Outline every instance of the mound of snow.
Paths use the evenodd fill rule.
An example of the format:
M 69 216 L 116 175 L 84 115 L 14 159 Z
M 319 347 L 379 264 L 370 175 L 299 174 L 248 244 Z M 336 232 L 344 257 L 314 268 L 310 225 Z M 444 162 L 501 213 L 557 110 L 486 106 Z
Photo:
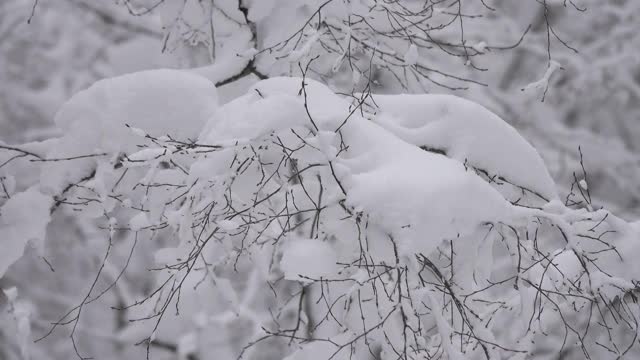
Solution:
M 235 140 L 248 140 L 267 134 L 275 130 L 311 124 L 305 109 L 305 98 L 302 88 L 302 79 L 289 77 L 276 77 L 258 82 L 244 95 L 220 107 L 216 114 L 206 126 L 200 137 L 201 142 L 217 143 Z M 334 93 L 327 87 L 316 81 L 309 79 L 305 79 L 306 105 L 312 119 L 319 129 L 334 130 L 338 125 L 350 112 L 349 103 Z
M 374 123 L 358 117 L 345 126 L 343 135 L 349 142 L 348 159 L 338 159 L 338 164 L 345 167 L 349 175 L 343 179 L 347 192 L 347 202 L 355 208 L 363 210 L 390 234 L 398 238 L 403 252 L 430 254 L 443 239 L 451 239 L 472 233 L 484 222 L 509 218 L 510 206 L 498 192 L 474 173 L 459 162 L 440 155 L 424 151 L 406 142 Z
M 201 138 L 212 143 L 226 142 L 245 137 L 243 141 L 263 138 L 272 133 L 282 139 L 299 142 L 289 129 L 298 129 L 297 133 L 305 134 L 314 133 L 305 140 L 318 153 L 323 153 L 320 161 L 331 160 L 337 178 L 345 190 L 346 204 L 368 215 L 388 234 L 398 239 L 405 253 L 430 253 L 443 240 L 474 232 L 482 223 L 508 218 L 510 205 L 497 191 L 458 161 L 422 150 L 396 133 L 366 119 L 356 112 L 349 117 L 351 110 L 348 103 L 325 86 L 310 79 L 306 80 L 305 91 L 301 91 L 301 79 L 289 78 L 276 78 L 257 83 L 248 94 L 221 107 Z M 339 153 L 331 141 L 341 139 L 349 148 Z M 314 131 L 307 109 L 319 131 Z M 344 122 L 339 135 L 331 136 Z M 455 134 L 451 135 L 443 131 L 441 135 L 453 138 Z M 288 144 L 293 149 L 298 144 Z M 296 276 L 296 272 L 290 272 L 290 276 Z
M 45 238 L 46 228 L 50 220 L 50 208 L 52 204 L 52 198 L 44 195 L 39 192 L 35 186 L 25 191 L 17 194 L 10 198 L 0 209 L 0 279 L 12 263 L 18 260 L 23 254 L 25 246 L 31 241 L 35 241 L 34 245 L 40 249 Z
M 136 150 L 136 146 L 146 142 L 141 132 L 157 137 L 168 134 L 179 140 L 194 139 L 217 109 L 217 95 L 215 86 L 205 78 L 185 71 L 163 69 L 135 73 L 99 81 L 86 90 L 80 92 L 61 107 L 55 118 L 56 125 L 61 128 L 65 134 L 54 148 L 47 154 L 47 158 L 65 158 L 100 153 L 116 154 L 120 152 L 128 153 Z M 42 185 L 58 191 L 67 184 L 87 175 L 95 162 L 91 159 L 69 161 L 69 166 L 62 166 L 58 163 L 46 164 L 42 174 Z
M 135 134 L 118 139 L 112 135 L 129 135 L 128 130 L 121 128 L 126 124 L 141 129 L 154 136 L 169 134 L 177 138 L 194 137 L 217 108 L 217 95 L 215 86 L 205 78 L 185 71 L 166 69 L 158 69 L 129 74 L 99 81 L 87 89 L 78 93 L 62 106 L 55 118 L 56 125 L 66 131 L 76 132 L 78 126 L 92 131 L 80 135 L 89 136 L 99 135 L 100 143 L 94 144 L 107 151 L 111 145 L 117 150 L 131 144 L 128 140 L 139 141 L 132 138 Z M 98 133 L 99 129 L 106 132 Z
M 558 198 L 554 183 L 543 161 L 535 149 L 511 126 L 494 114 L 480 105 L 452 95 L 437 95 L 433 94 L 417 95 L 373 95 L 369 102 L 371 106 L 379 108 L 380 112 L 375 116 L 374 121 L 397 136 L 414 145 L 445 152 L 447 156 L 488 172 L 490 176 L 497 175 L 516 185 L 532 190 L 549 200 Z

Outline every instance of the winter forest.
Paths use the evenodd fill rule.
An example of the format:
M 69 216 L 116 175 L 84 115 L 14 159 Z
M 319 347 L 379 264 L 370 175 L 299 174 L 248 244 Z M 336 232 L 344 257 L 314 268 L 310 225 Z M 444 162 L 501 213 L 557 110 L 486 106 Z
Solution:
M 640 359 L 640 0 L 1 0 L 0 5 L 0 360 L 495 360 Z

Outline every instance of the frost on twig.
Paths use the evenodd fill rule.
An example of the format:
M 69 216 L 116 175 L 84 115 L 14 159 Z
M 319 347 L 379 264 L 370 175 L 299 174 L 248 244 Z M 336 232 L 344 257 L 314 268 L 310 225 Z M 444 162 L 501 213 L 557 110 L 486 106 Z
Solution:
M 526 92 L 534 92 L 536 97 L 542 95 L 541 102 L 544 102 L 545 100 L 551 78 L 555 72 L 559 69 L 565 69 L 557 61 L 551 60 L 545 73 L 541 79 L 537 81 L 531 83 L 522 88 L 521 91 Z

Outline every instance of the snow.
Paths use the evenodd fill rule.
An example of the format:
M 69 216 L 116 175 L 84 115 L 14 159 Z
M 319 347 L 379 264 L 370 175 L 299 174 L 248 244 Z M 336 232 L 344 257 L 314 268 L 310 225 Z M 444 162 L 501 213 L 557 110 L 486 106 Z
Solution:
M 486 42 L 482 41 L 473 45 L 472 48 L 479 53 L 481 53 L 481 54 L 487 51 L 487 46 Z
M 217 33 L 216 35 L 225 37 L 224 47 L 217 47 L 215 54 L 215 61 L 209 65 L 185 70 L 209 79 L 212 83 L 217 84 L 241 73 L 253 58 L 256 54 L 252 32 L 246 26 L 242 26 L 238 23 L 224 17 L 218 19 L 222 22 L 226 22 L 224 27 L 229 34 L 223 34 Z M 236 3 L 234 11 L 239 13 Z
M 226 231 L 229 231 L 237 229 L 239 225 L 235 221 L 229 220 L 221 220 L 217 222 L 217 225 L 222 229 Z
M 284 273 L 285 279 L 299 281 L 304 283 L 313 281 L 309 279 L 318 279 L 330 276 L 336 273 L 337 267 L 337 256 L 330 244 L 316 239 L 292 239 L 284 251 L 280 265 Z
M 140 137 L 144 137 L 148 134 L 141 129 L 133 127 L 130 127 L 130 129 L 132 132 L 134 134 Z
M 146 227 L 150 226 L 149 220 L 145 212 L 140 212 L 130 220 L 129 225 L 130 229 L 134 231 L 138 231 Z
M 458 162 L 437 154 L 426 152 L 393 136 L 377 125 L 363 121 L 358 121 L 359 128 L 350 135 L 367 139 L 366 143 L 360 145 L 351 141 L 350 152 L 364 152 L 352 159 L 348 159 L 339 163 L 348 167 L 352 175 L 344 180 L 348 195 L 347 202 L 357 208 L 361 208 L 390 233 L 398 236 L 405 253 L 419 253 L 430 254 L 443 239 L 450 239 L 473 232 L 483 222 L 504 218 L 508 215 L 509 205 L 498 192 Z
M 21 358 L 32 358 L 31 353 L 31 346 L 32 340 L 31 325 L 32 315 L 34 311 L 32 304 L 26 300 L 18 298 L 18 290 L 15 286 L 8 289 L 0 289 L 0 318 L 3 322 L 3 329 L 7 331 L 16 331 Z M 7 317 L 4 317 L 5 307 L 7 307 L 6 312 L 12 319 L 12 321 L 7 321 Z
M 249 89 L 246 94 L 224 105 L 204 128 L 199 139 L 206 143 L 213 143 L 244 141 L 266 135 L 275 130 L 282 129 L 287 129 L 308 121 L 304 106 L 304 99 L 299 94 L 302 82 L 300 78 L 276 77 L 258 82 Z M 343 119 L 349 112 L 349 104 L 323 85 L 307 78 L 306 90 L 307 94 L 307 104 L 312 117 L 318 126 L 333 130 L 338 123 L 338 119 Z
M 420 47 L 393 36 L 398 27 L 375 30 L 385 15 L 409 15 L 406 36 L 415 38 L 414 25 L 426 25 L 439 42 L 459 42 L 459 27 L 438 30 L 438 24 L 455 18 L 455 10 L 428 4 L 421 15 L 433 17 L 426 24 L 409 12 L 426 2 L 293 0 L 165 1 L 151 16 L 162 16 L 169 36 L 166 54 L 190 38 L 198 45 L 182 65 L 212 61 L 214 65 L 186 71 L 172 70 L 135 74 L 98 83 L 65 106 L 56 120 L 64 136 L 35 152 L 46 159 L 107 153 L 87 159 L 46 163 L 18 159 L 31 168 L 42 167 L 43 192 L 69 199 L 55 210 L 57 220 L 73 219 L 73 231 L 83 238 L 81 246 L 55 246 L 55 250 L 78 261 L 81 278 L 105 267 L 93 294 L 120 278 L 102 304 L 147 302 L 119 314 L 151 321 L 129 322 L 98 312 L 105 332 L 91 327 L 93 310 L 86 307 L 77 329 L 83 348 L 99 353 L 118 344 L 117 356 L 129 358 L 118 342 L 134 343 L 151 334 L 153 357 L 233 359 L 247 342 L 281 330 L 281 335 L 260 343 L 247 358 L 326 359 L 376 358 L 517 359 L 540 356 L 582 356 L 581 344 L 570 336 L 566 348 L 546 352 L 539 338 L 548 337 L 548 343 L 559 346 L 566 326 L 556 320 L 563 315 L 581 341 L 604 328 L 604 345 L 622 349 L 626 341 L 607 331 L 626 326 L 625 311 L 638 312 L 632 302 L 608 304 L 607 299 L 621 299 L 640 277 L 640 263 L 635 260 L 640 222 L 631 226 L 612 216 L 598 224 L 609 213 L 565 207 L 538 153 L 506 123 L 482 107 L 448 95 L 373 95 L 374 101 L 349 116 L 351 101 L 309 78 L 303 92 L 300 78 L 276 78 L 257 83 L 249 64 L 265 75 L 298 73 L 298 62 L 320 55 L 307 73 L 343 90 L 371 79 L 377 91 L 396 91 L 390 71 L 406 70 L 408 92 L 417 90 L 410 73 L 429 56 L 432 80 L 452 85 L 439 71 L 463 78 L 488 64 L 472 56 L 492 50 L 481 38 L 494 45 L 514 43 L 489 38 L 473 26 L 466 32 L 472 60 L 425 50 L 430 40 L 421 35 Z M 0 257 L 19 257 L 4 250 L 45 236 L 28 237 L 29 231 L 40 228 L 29 216 L 48 217 L 50 206 L 34 211 L 24 201 L 25 178 L 11 163 L 0 172 L 8 192 L 0 202 Z M 509 204 L 520 197 L 519 185 L 550 201 L 531 210 Z M 136 47 L 138 53 L 121 66 L 137 67 L 146 47 L 113 33 L 122 46 L 114 51 L 120 56 Z M 178 151 L 172 138 L 221 146 Z M 421 265 L 419 253 L 430 258 L 443 273 L 443 277 Z M 588 185 L 595 196 L 604 186 L 595 171 Z M 66 282 L 70 279 L 59 260 L 46 254 Z M 152 330 L 156 310 L 168 310 L 156 332 Z M 578 238 L 585 233 L 599 239 L 615 245 L 620 255 L 593 239 Z M 95 54 L 107 63 L 114 59 L 108 46 Z M 138 246 L 128 269 L 127 250 L 134 237 Z M 593 318 L 579 302 L 595 297 Z M 21 229 L 7 238 L 11 213 Z M 497 55 L 499 69 L 519 59 Z M 480 16 L 472 7 L 462 11 L 465 21 Z M 495 104 L 513 102 L 498 88 Z M 10 285 L 24 261 L 6 273 Z M 531 89 L 547 89 L 551 73 Z M 293 39 L 280 47 L 264 49 L 294 34 Z M 217 90 L 214 86 L 237 76 L 245 76 Z M 169 280 L 166 290 L 151 293 L 164 279 Z M 153 6 L 158 0 L 139 0 L 135 6 Z M 142 323 L 152 325 L 139 332 L 125 332 Z M 604 321 L 600 311 L 609 311 L 614 321 Z M 517 186 L 495 184 L 501 176 Z M 483 357 L 479 340 L 491 348 Z M 119 339 L 108 332 L 122 330 L 128 328 Z M 95 233 L 81 234 L 85 228 L 97 226 Z M 144 343 L 133 350 L 144 357 Z M 96 77 L 108 74 L 100 64 Z M 312 283 L 311 277 L 335 280 Z M 586 178 L 575 185 L 587 190 Z M 508 108 L 518 117 L 522 107 Z M 450 300 L 455 292 L 463 304 Z M 108 242 L 114 252 L 102 252 Z M 93 203 L 79 206 L 83 198 Z
M 320 31 L 315 31 L 309 35 L 306 41 L 302 47 L 291 52 L 289 56 L 289 62 L 297 62 L 301 60 L 304 56 L 308 55 L 313 45 L 317 42 L 321 35 Z
M 214 85 L 202 77 L 193 75 L 186 71 L 166 69 L 158 69 L 139 72 L 102 80 L 97 82 L 86 90 L 81 91 L 64 104 L 55 117 L 56 124 L 63 130 L 73 132 L 77 126 L 88 124 L 98 128 L 85 136 L 92 136 L 98 130 L 108 130 L 126 124 L 157 137 L 169 133 L 174 137 L 185 138 L 194 136 L 217 107 L 216 90 Z M 111 142 L 119 151 L 122 146 L 131 145 L 126 143 L 130 136 L 124 139 L 110 138 L 114 133 L 110 132 L 102 136 L 100 146 L 106 150 Z
M 336 174 L 346 191 L 346 204 L 368 215 L 385 231 L 398 239 L 404 253 L 430 253 L 444 239 L 450 239 L 472 233 L 483 223 L 508 218 L 510 206 L 497 191 L 459 161 L 421 150 L 417 139 L 406 141 L 409 134 L 415 133 L 415 129 L 395 127 L 389 122 L 383 124 L 396 131 L 387 131 L 385 127 L 354 114 L 341 129 L 342 138 L 350 147 L 336 157 L 339 138 L 334 132 L 344 121 L 349 111 L 349 104 L 326 87 L 307 78 L 306 88 L 309 112 L 319 130 L 305 141 L 321 154 L 325 161 L 333 161 Z M 313 128 L 305 111 L 300 79 L 284 78 L 273 78 L 258 83 L 244 96 L 222 107 L 203 132 L 201 141 L 215 144 L 237 139 L 244 141 L 265 137 L 272 133 L 284 135 L 291 128 Z M 517 166 L 517 171 L 531 167 L 502 155 L 495 163 L 482 157 L 501 153 L 495 149 L 482 152 L 483 139 L 475 139 L 469 134 L 460 133 L 454 126 L 464 122 L 451 115 L 440 122 L 448 121 L 452 126 L 442 126 L 419 133 L 419 140 L 441 139 L 452 142 L 459 158 L 466 155 L 465 149 L 477 150 L 479 154 L 468 154 L 470 160 L 494 170 L 491 165 L 498 164 L 517 180 L 526 179 L 506 165 Z M 497 131 L 501 131 L 502 138 L 519 135 L 498 118 L 489 117 L 489 121 L 498 121 Z M 422 113 L 431 113 L 451 103 L 444 101 L 427 101 Z M 523 151 L 545 168 L 534 149 L 518 136 L 516 145 L 527 145 Z M 416 119 L 406 117 L 398 122 L 404 124 Z M 415 108 L 418 98 L 410 97 Z M 487 123 L 474 124 L 476 130 Z M 295 277 L 295 270 L 290 270 L 289 277 Z M 500 165 L 498 160 L 508 161 Z M 553 189 L 552 183 L 546 185 Z
M 593 290 L 597 291 L 611 299 L 615 297 L 619 291 L 619 290 L 630 291 L 634 290 L 637 287 L 630 281 L 622 278 L 612 277 L 600 271 L 596 271 L 591 274 L 591 286 Z
M 274 78 L 256 84 L 243 96 L 221 107 L 202 133 L 200 141 L 216 144 L 240 142 L 236 149 L 278 138 L 290 148 L 297 148 L 302 142 L 307 146 L 296 154 L 298 161 L 306 163 L 331 163 L 333 174 L 328 173 L 327 167 L 318 167 L 306 174 L 307 181 L 317 175 L 322 176 L 325 189 L 324 212 L 335 211 L 325 219 L 345 216 L 336 204 L 340 202 L 353 214 L 367 222 L 367 256 L 386 264 L 414 258 L 416 254 L 433 255 L 445 240 L 451 240 L 456 249 L 456 284 L 468 292 L 488 285 L 485 280 L 504 262 L 511 264 L 510 253 L 494 254 L 495 243 L 500 243 L 498 233 L 487 239 L 485 224 L 518 224 L 524 218 L 534 216 L 533 210 L 515 207 L 494 187 L 470 167 L 476 166 L 548 197 L 551 201 L 544 211 L 556 209 L 557 218 L 540 210 L 534 215 L 558 221 L 565 229 L 570 211 L 562 206 L 542 161 L 535 150 L 511 127 L 484 108 L 454 97 L 436 95 L 414 96 L 373 96 L 382 111 L 376 114 L 356 112 L 348 119 L 349 103 L 326 87 L 312 80 L 306 79 L 307 113 L 300 79 Z M 304 239 L 296 236 L 281 241 L 282 257 L 280 263 L 285 279 L 309 284 L 313 279 L 341 277 L 335 263 L 351 263 L 357 255 L 356 235 L 339 224 L 322 223 L 324 234 L 334 234 L 335 238 Z M 230 148 L 195 163 L 190 172 L 193 176 L 224 175 L 225 165 L 236 153 Z M 563 251 L 557 258 L 557 267 L 569 277 L 580 270 L 571 251 Z M 234 185 L 236 201 L 252 197 L 258 192 L 250 179 L 241 185 Z M 444 314 L 431 320 L 445 338 L 458 327 L 447 323 L 450 314 Z M 355 281 L 348 288 L 364 291 L 369 275 L 364 271 L 349 272 L 346 276 Z M 560 279 L 557 273 L 549 273 L 547 277 L 535 267 L 522 277 L 546 282 Z M 298 207 L 309 207 L 299 185 L 289 185 L 283 188 L 295 195 Z M 290 356 L 294 359 L 303 358 L 323 347 L 320 343 L 312 343 Z M 344 323 L 346 328 L 359 327 L 362 320 L 352 313 Z M 476 330 L 486 339 L 497 338 L 493 328 L 485 330 L 479 323 Z M 362 309 L 369 318 L 366 326 L 376 325 L 375 307 Z M 531 290 L 521 285 L 523 305 L 532 297 Z M 454 347 L 448 346 L 450 357 L 462 356 Z M 422 150 L 421 146 L 444 151 L 446 156 L 436 152 Z M 544 324 L 554 323 L 555 317 L 547 316 Z M 349 147 L 342 151 L 338 150 L 341 140 Z M 476 354 L 477 348 L 466 351 L 464 355 Z M 300 134 L 301 138 L 291 135 L 292 131 Z M 378 310 L 384 310 L 386 305 L 380 304 Z
M 317 287 L 308 285 L 319 279 L 329 280 L 321 290 L 329 303 L 341 296 L 350 305 L 357 297 L 372 299 L 375 291 L 397 291 L 393 276 L 402 276 L 402 286 L 426 302 L 396 296 L 364 302 L 355 312 L 337 303 L 335 316 L 341 326 L 322 328 L 317 338 L 336 340 L 306 342 L 287 359 L 303 359 L 335 352 L 359 334 L 362 327 L 372 329 L 367 339 L 388 355 L 401 341 L 402 320 L 411 326 L 433 329 L 428 337 L 414 341 L 424 347 L 441 347 L 450 359 L 481 358 L 477 343 L 458 347 L 451 338 L 461 330 L 455 310 L 444 305 L 439 287 L 420 288 L 418 254 L 432 257 L 459 294 L 469 294 L 468 306 L 479 318 L 469 320 L 477 336 L 493 344 L 525 339 L 526 317 L 533 312 L 539 290 L 526 282 L 562 292 L 573 286 L 613 297 L 621 289 L 632 288 L 639 266 L 619 263 L 615 252 L 599 254 L 608 273 L 593 272 L 593 283 L 585 281 L 580 255 L 601 250 L 601 243 L 577 236 L 580 230 L 587 234 L 606 213 L 573 210 L 563 205 L 540 156 L 511 126 L 482 106 L 449 95 L 374 95 L 362 111 L 354 111 L 351 102 L 314 80 L 297 78 L 273 78 L 253 84 L 246 94 L 219 107 L 215 101 L 215 88 L 208 80 L 190 73 L 177 72 L 200 86 L 178 105 L 187 107 L 174 113 L 163 104 L 173 91 L 141 88 L 126 101 L 110 92 L 136 84 L 94 86 L 83 95 L 96 107 L 89 109 L 83 102 L 59 113 L 58 123 L 70 134 L 53 144 L 54 150 L 105 151 L 109 156 L 84 163 L 83 171 L 95 169 L 96 177 L 82 184 L 100 197 L 105 208 L 113 178 L 127 169 L 137 184 L 176 184 L 175 192 L 151 186 L 145 195 L 127 192 L 129 182 L 118 195 L 120 214 L 110 214 L 112 232 L 118 222 L 136 232 L 156 224 L 174 238 L 153 255 L 162 275 L 183 277 L 176 264 L 191 258 L 195 244 L 203 243 L 202 256 L 195 257 L 179 298 L 183 318 L 198 314 L 199 329 L 193 333 L 193 321 L 179 321 L 178 314 L 166 315 L 176 322 L 158 328 L 158 340 L 172 339 L 182 357 L 199 350 L 211 326 L 227 326 L 240 319 L 249 320 L 256 336 L 266 327 L 252 309 L 260 287 L 276 278 L 298 283 L 285 286 L 304 286 L 316 300 Z M 10 198 L 2 209 L 0 241 L 16 237 L 14 250 L 0 255 L 6 265 L 19 258 L 27 241 L 43 239 L 51 200 L 33 188 Z M 161 169 L 156 166 L 161 159 L 181 160 L 167 136 L 160 147 L 147 138 L 177 133 L 203 144 L 220 146 L 210 151 L 189 150 L 184 173 L 176 168 Z M 476 172 L 475 167 L 536 193 L 548 200 L 538 208 L 513 206 L 511 194 Z M 626 225 L 612 216 L 598 226 L 615 228 L 624 261 L 637 250 L 637 225 Z M 559 246 L 542 230 L 539 245 L 547 261 L 536 262 L 528 226 L 532 220 L 557 227 L 567 236 Z M 240 254 L 249 256 L 250 276 L 240 287 L 244 295 L 223 274 L 226 266 L 236 261 L 241 271 L 246 264 Z M 77 163 L 45 165 L 68 174 L 56 175 L 66 182 L 79 176 Z M 354 265 L 364 253 L 366 262 L 403 270 L 380 276 L 368 266 Z M 33 198 L 45 221 L 34 225 L 23 203 Z M 474 296 L 494 279 L 504 279 L 505 272 L 520 281 L 506 283 Z M 282 164 L 285 157 L 306 170 L 295 184 L 289 176 L 294 169 Z M 553 327 L 559 316 L 547 311 L 532 326 Z M 527 235 L 518 237 L 518 255 L 513 254 L 511 224 Z M 114 171 L 111 161 L 125 152 L 125 170 Z M 514 334 L 500 334 L 506 318 L 513 322 Z M 95 127 L 106 126 L 113 139 L 105 140 Z M 291 232 L 280 218 L 303 224 Z M 492 304 L 506 304 L 493 321 Z M 512 262 L 523 250 L 523 266 L 517 268 Z M 304 310 L 299 314 L 304 319 L 322 316 Z M 488 349 L 491 358 L 500 358 L 501 349 Z M 316 226 L 305 223 L 318 211 Z M 183 109 L 194 118 L 186 122 L 181 115 Z M 388 312 L 390 320 L 373 329 Z M 444 254 L 456 251 L 450 265 Z M 287 217 L 294 207 L 303 215 Z M 351 356 L 345 349 L 334 358 Z M 88 121 L 80 115 L 94 116 L 97 121 Z M 313 209 L 317 198 L 323 211 Z M 426 312 L 420 306 L 442 309 Z M 366 237 L 366 251 L 358 240 Z M 210 232 L 210 242 L 199 240 Z M 137 111 L 141 104 L 153 110 Z M 133 327 L 122 333 L 138 334 Z M 50 180 L 55 172 L 42 173 Z M 491 318 L 491 328 L 482 321 Z M 238 163 L 249 164 L 240 171 Z M 204 219 L 208 227 L 199 229 Z M 408 318 L 400 318 L 400 308 Z M 370 289 L 378 281 L 378 290 Z
M 127 166 L 136 166 L 136 163 L 139 163 L 157 159 L 169 154 L 169 151 L 165 148 L 148 148 L 139 151 L 127 156 Z
M 247 65 L 253 56 L 251 53 L 247 53 L 251 56 L 235 55 L 230 55 L 219 58 L 214 64 L 196 68 L 190 69 L 188 71 L 203 77 L 215 84 L 225 80 L 236 74 L 240 74 Z
M 286 97 L 258 99 L 251 106 L 247 106 L 246 98 L 241 98 L 232 102 L 227 106 L 223 107 L 215 116 L 216 119 L 229 119 L 229 116 L 237 117 L 236 121 L 223 121 L 217 122 L 217 126 L 210 131 L 210 135 L 204 139 L 208 142 L 215 144 L 223 142 L 225 140 L 236 140 L 251 139 L 266 135 L 275 129 L 296 124 L 296 119 L 303 117 L 304 113 L 300 106 L 300 100 L 291 96 Z M 253 98 L 258 98 L 257 93 Z
M 37 184 L 40 178 L 41 163 L 35 162 L 15 160 L 9 161 L 19 153 L 13 151 L 0 151 L 0 164 L 6 164 L 0 168 L 0 178 L 4 178 L 4 182 L 5 186 L 13 187 L 13 181 L 9 178 L 13 178 L 16 180 L 13 192 L 8 189 L 9 195 L 15 191 L 24 191 L 29 187 Z M 59 139 L 54 138 L 43 141 L 21 144 L 19 148 L 40 157 L 44 157 L 44 155 L 59 143 Z M 8 145 L 0 141 L 0 145 Z M 29 160 L 34 159 L 33 157 L 28 157 Z
M 446 152 L 447 156 L 486 171 L 492 175 L 500 175 L 509 181 L 538 193 L 548 200 L 557 199 L 554 182 L 549 174 L 543 161 L 537 152 L 514 128 L 482 106 L 452 95 L 438 95 L 434 94 L 418 95 L 373 95 L 370 105 L 380 110 L 373 120 L 395 135 L 412 144 Z
M 248 19 L 253 22 L 256 22 L 262 20 L 270 15 L 273 9 L 276 5 L 276 0 L 252 0 L 248 2 Z
M 549 86 L 550 80 L 553 75 L 558 69 L 562 69 L 561 64 L 554 60 L 551 60 L 542 78 L 534 82 L 528 84 L 521 89 L 524 92 L 534 93 L 534 95 L 542 98 L 542 102 L 544 100 Z
M 411 44 L 408 49 L 404 56 L 404 61 L 406 65 L 414 65 L 417 63 L 419 55 L 418 50 L 415 44 Z
M 8 268 L 23 255 L 24 249 L 30 241 L 36 248 L 41 249 L 45 238 L 47 226 L 50 220 L 50 209 L 53 199 L 40 193 L 36 187 L 31 187 L 25 191 L 14 195 L 0 208 L 0 249 L 0 278 L 4 275 Z
M 582 189 L 587 190 L 588 190 L 588 185 L 585 179 L 581 179 L 579 182 L 579 185 Z
M 182 140 L 194 139 L 204 125 L 217 109 L 217 95 L 215 86 L 205 78 L 185 71 L 164 69 L 139 72 L 99 81 L 87 89 L 78 93 L 59 110 L 55 118 L 56 125 L 63 130 L 65 135 L 47 154 L 47 158 L 63 158 L 102 153 L 117 154 L 121 152 L 134 152 L 137 145 L 146 143 L 142 133 L 157 137 L 168 134 L 177 139 Z M 58 192 L 68 184 L 86 176 L 95 166 L 95 158 L 66 161 L 66 167 L 58 163 L 45 163 L 42 170 L 41 183 L 45 191 Z
M 465 356 L 458 350 L 452 342 L 452 334 L 454 330 L 449 323 L 443 316 L 439 311 L 432 311 L 435 318 L 438 332 L 440 336 L 444 350 L 447 355 L 447 359 L 452 360 L 464 360 Z M 431 293 L 427 292 L 427 297 L 429 300 L 430 305 L 434 308 L 442 308 L 442 306 L 438 300 Z

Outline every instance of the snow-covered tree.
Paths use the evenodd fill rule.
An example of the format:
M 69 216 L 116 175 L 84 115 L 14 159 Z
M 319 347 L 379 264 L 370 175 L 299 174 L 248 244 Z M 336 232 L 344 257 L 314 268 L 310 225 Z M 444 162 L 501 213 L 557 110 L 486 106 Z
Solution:
M 54 110 L 73 93 L 100 78 L 155 67 L 182 67 L 207 66 L 206 74 L 219 85 L 234 83 L 221 91 L 223 103 L 233 98 L 263 76 L 300 75 L 299 60 L 304 68 L 308 60 L 319 57 L 310 64 L 308 76 L 328 84 L 339 92 L 364 91 L 368 85 L 376 92 L 456 92 L 481 103 L 507 120 L 539 148 L 555 180 L 567 191 L 574 171 L 580 171 L 580 145 L 591 173 L 596 202 L 619 210 L 626 217 L 637 216 L 640 192 L 637 188 L 636 136 L 638 111 L 635 51 L 638 5 L 632 1 L 597 2 L 589 0 L 559 1 L 478 1 L 474 0 L 428 1 L 241 1 L 233 0 L 197 1 L 126 0 L 113 3 L 82 0 L 66 0 L 39 3 L 28 0 L 12 0 L 3 5 L 5 37 L 0 52 L 11 64 L 3 81 L 11 91 L 4 91 L 0 120 L 4 141 L 44 139 L 52 133 L 47 129 Z M 562 66 L 548 73 L 549 63 Z M 30 132 L 18 132 L 26 123 Z M 526 107 L 530 112 L 513 111 Z
M 178 353 L 206 355 L 224 335 L 243 339 L 226 356 L 263 357 L 266 351 L 293 359 L 366 358 L 490 358 L 540 356 L 615 358 L 634 349 L 638 311 L 634 293 L 639 271 L 632 260 L 639 229 L 608 212 L 591 208 L 586 177 L 580 180 L 578 191 L 587 207 L 565 206 L 537 152 L 509 125 L 483 107 L 450 95 L 364 95 L 359 99 L 339 96 L 315 81 L 304 78 L 275 78 L 256 83 L 246 94 L 218 108 L 215 86 L 204 77 L 177 70 L 154 70 L 101 81 L 75 96 L 57 112 L 56 123 L 66 133 L 62 138 L 6 150 L 39 164 L 39 178 L 27 190 L 8 193 L 2 210 L 3 270 L 19 258 L 27 241 L 43 241 L 52 213 L 68 210 L 98 227 L 105 251 L 93 283 L 80 302 L 50 328 L 68 326 L 78 356 L 86 355 L 74 340 L 84 309 L 116 284 L 130 263 L 109 271 L 111 247 L 126 241 L 132 254 L 139 242 L 159 242 L 154 258 L 155 285 L 145 291 L 130 288 L 114 311 L 125 311 L 133 323 L 122 330 L 120 340 L 174 346 Z
M 150 70 L 102 80 L 72 97 L 55 115 L 55 125 L 63 136 L 26 144 L 0 144 L 0 278 L 5 278 L 0 296 L 0 320 L 7 324 L 0 341 L 7 344 L 6 356 L 48 358 L 112 356 L 195 359 L 480 359 L 511 358 L 612 359 L 637 356 L 638 323 L 637 286 L 640 269 L 634 262 L 640 224 L 626 221 L 593 203 L 590 174 L 580 152 L 579 168 L 570 172 L 568 195 L 560 194 L 541 155 L 512 126 L 482 106 L 452 95 L 420 94 L 381 95 L 397 90 L 419 93 L 437 88 L 450 90 L 482 82 L 484 55 L 523 44 L 522 36 L 531 32 L 543 50 L 543 75 L 524 89 L 536 91 L 533 102 L 557 100 L 546 93 L 559 66 L 552 54 L 573 51 L 554 22 L 558 10 L 583 11 L 579 4 L 556 1 L 529 2 L 532 28 L 483 2 L 365 1 L 147 1 L 123 1 L 121 10 L 142 17 L 158 15 L 165 28 L 165 51 L 205 50 L 191 58 L 213 64 L 190 70 Z M 514 100 L 505 87 L 499 90 L 472 91 L 472 97 L 490 99 L 517 117 L 531 100 Z M 38 310 L 21 291 L 57 304 L 46 316 L 50 324 L 28 320 Z M 497 24 L 520 27 L 519 31 L 506 31 L 502 46 L 480 36 Z M 34 290 L 19 283 L 30 277 L 52 280 Z M 509 60 L 516 69 L 528 57 L 516 54 Z M 52 354 L 40 345 L 49 341 L 58 344 Z M 105 16 L 116 16 L 99 5 L 91 9 Z M 472 11 L 486 11 L 488 21 L 476 16 Z

